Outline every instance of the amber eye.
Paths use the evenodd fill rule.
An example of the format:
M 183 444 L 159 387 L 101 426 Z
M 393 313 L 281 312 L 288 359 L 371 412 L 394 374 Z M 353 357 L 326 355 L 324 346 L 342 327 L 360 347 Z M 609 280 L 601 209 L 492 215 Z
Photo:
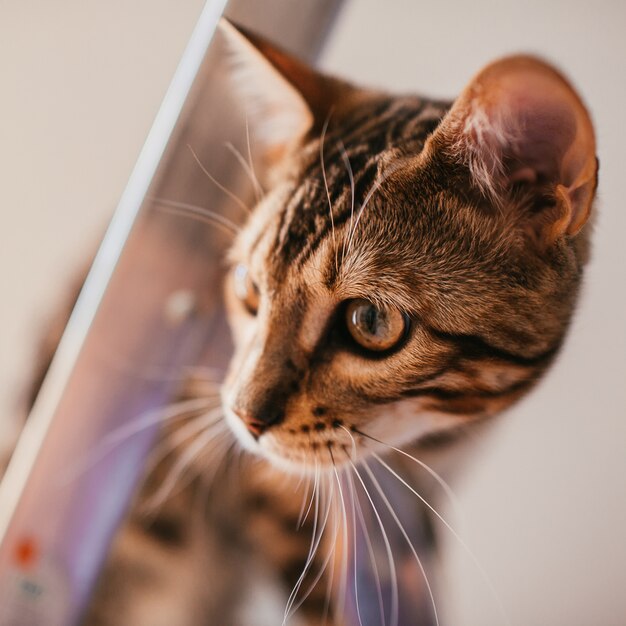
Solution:
M 379 308 L 369 301 L 362 299 L 350 301 L 346 309 L 345 320 L 347 328 L 354 341 L 362 347 L 370 351 L 381 352 L 391 349 L 403 339 L 408 328 L 408 319 L 406 315 L 394 308 Z
M 249 312 L 253 315 L 257 313 L 259 304 L 259 290 L 257 286 L 252 280 L 246 266 L 240 264 L 235 267 L 233 275 L 234 287 L 235 294 L 241 301 Z

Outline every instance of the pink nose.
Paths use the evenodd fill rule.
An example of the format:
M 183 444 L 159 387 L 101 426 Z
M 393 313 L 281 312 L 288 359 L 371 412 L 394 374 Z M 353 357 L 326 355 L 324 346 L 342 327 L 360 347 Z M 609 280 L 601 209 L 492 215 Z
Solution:
M 235 409 L 235 412 L 245 425 L 254 438 L 257 439 L 268 429 L 272 426 L 282 421 L 282 413 L 278 411 L 270 411 L 258 414 L 254 414 L 244 409 Z

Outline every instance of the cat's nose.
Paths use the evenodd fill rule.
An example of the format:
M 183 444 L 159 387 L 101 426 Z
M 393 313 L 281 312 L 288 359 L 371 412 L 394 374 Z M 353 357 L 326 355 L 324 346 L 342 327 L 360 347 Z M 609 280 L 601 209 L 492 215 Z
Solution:
M 259 438 L 266 430 L 282 421 L 284 416 L 282 410 L 277 408 L 268 408 L 258 412 L 251 412 L 244 409 L 235 409 L 235 412 L 244 423 L 249 431 L 255 438 Z

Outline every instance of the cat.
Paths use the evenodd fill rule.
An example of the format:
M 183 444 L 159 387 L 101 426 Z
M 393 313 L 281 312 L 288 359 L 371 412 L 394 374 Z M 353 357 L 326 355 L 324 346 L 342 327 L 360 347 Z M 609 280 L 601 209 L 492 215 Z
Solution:
M 527 393 L 553 362 L 566 335 L 589 254 L 589 227 L 598 171 L 593 125 L 581 99 L 559 71 L 533 56 L 514 56 L 495 61 L 477 74 L 453 103 L 367 89 L 321 74 L 256 35 L 224 21 L 221 30 L 232 53 L 234 80 L 250 112 L 253 134 L 267 164 L 264 195 L 235 236 L 224 291 L 235 350 L 220 393 L 224 416 L 216 431 L 232 438 L 249 453 L 239 467 L 229 452 L 218 469 L 210 453 L 196 461 L 197 475 L 146 516 L 146 505 L 176 468 L 176 454 L 163 459 L 149 474 L 113 546 L 83 623 L 109 625 L 280 624 L 287 615 L 293 624 L 432 624 L 440 619 L 429 578 L 399 579 L 383 543 L 382 526 L 400 528 L 400 517 L 426 562 L 435 544 L 430 503 L 444 484 L 433 470 L 453 466 L 473 433 Z M 371 602 L 346 582 L 360 551 L 375 574 Z M 407 516 L 384 512 L 393 496 L 381 476 L 391 477 L 412 503 Z M 189 380 L 180 399 L 215 397 L 215 386 L 202 378 Z M 377 546 L 356 547 L 368 531 L 362 508 L 368 508 L 371 529 L 380 526 Z M 406 584 L 414 602 L 407 608 L 395 593 Z M 168 426 L 162 436 L 167 443 L 180 428 Z M 428 504 L 411 495 L 411 486 L 427 497 Z M 186 417 L 202 420 L 201 410 Z

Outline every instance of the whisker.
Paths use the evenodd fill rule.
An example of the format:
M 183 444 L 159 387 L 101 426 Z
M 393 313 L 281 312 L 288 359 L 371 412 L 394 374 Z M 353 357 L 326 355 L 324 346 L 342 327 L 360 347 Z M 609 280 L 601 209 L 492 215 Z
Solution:
M 424 579 L 431 602 L 433 610 L 436 625 L 439 626 L 439 619 L 436 605 L 432 589 L 429 580 L 422 562 L 418 555 L 416 550 L 404 527 L 373 473 L 366 462 L 363 462 L 363 466 L 373 484 L 397 525 L 400 531 L 408 545 L 416 561 Z
M 368 531 L 367 526 L 359 499 L 356 495 L 354 483 L 351 473 L 349 476 L 349 482 L 353 496 L 353 500 L 356 506 L 357 516 L 365 539 L 370 561 L 374 571 L 376 588 L 378 599 L 378 603 L 380 614 L 380 622 L 382 626 L 386 626 L 386 618 L 383 599 L 381 582 L 376 558 L 370 536 Z M 355 577 L 355 586 L 356 584 L 356 575 Z
M 206 398 L 195 398 L 179 402 L 147 412 L 137 419 L 122 425 L 106 434 L 100 441 L 99 446 L 106 446 L 118 444 L 126 439 L 139 433 L 151 426 L 171 420 L 186 417 L 195 412 L 213 408 L 213 404 L 217 398 Z
M 352 448 L 353 458 L 356 462 L 357 455 L 356 448 L 356 441 L 354 437 L 348 428 L 346 428 L 343 424 L 339 424 L 339 427 L 345 431 L 348 435 L 350 437 Z M 348 458 L 350 458 L 349 456 L 348 454 Z
M 210 401 L 215 398 L 195 398 L 151 410 L 105 434 L 94 448 L 88 451 L 86 455 L 70 465 L 60 478 L 61 484 L 68 484 L 90 469 L 94 467 L 117 447 L 132 437 L 141 433 L 151 427 L 170 421 L 186 418 L 196 412 L 212 408 Z
M 335 230 L 333 209 L 329 191 L 325 167 L 324 156 L 324 147 L 325 137 L 332 113 L 332 109 L 328 116 L 323 127 L 320 142 L 320 159 L 324 184 L 328 201 L 333 241 L 333 245 L 335 254 L 335 267 L 338 274 L 338 260 L 337 255 L 338 251 Z
M 391 626 L 398 626 L 399 608 L 398 585 L 397 573 L 393 553 L 384 525 L 376 507 L 363 479 L 354 463 L 349 459 L 348 461 L 359 481 L 376 517 L 384 541 L 390 568 L 391 586 L 392 595 L 391 599 L 390 618 L 390 622 Z
M 331 558 L 335 556 L 336 544 L 336 538 L 338 534 L 340 524 L 338 516 L 336 513 L 336 507 L 331 507 L 331 501 L 334 495 L 334 492 L 329 495 L 329 505 L 333 510 L 333 515 L 334 527 L 332 533 L 334 540 L 330 542 L 330 547 L 326 556 L 322 564 L 315 577 L 302 596 L 298 603 L 293 606 L 290 611 L 289 617 L 293 616 L 306 600 L 307 598 L 317 585 L 328 567 Z M 330 569 L 328 589 L 327 593 L 331 590 L 334 571 L 334 565 Z M 322 625 L 328 617 L 329 602 L 327 602 L 322 616 Z M 326 599 L 329 601 L 330 597 L 328 594 Z
M 329 500 L 321 527 L 316 537 L 316 527 L 320 527 L 317 523 L 318 517 L 319 493 L 319 481 L 317 490 L 315 521 L 311 545 L 303 570 L 294 587 L 287 601 L 287 605 L 285 609 L 283 624 L 284 625 L 293 612 L 291 610 L 294 603 L 298 592 L 315 556 L 325 530 L 331 508 L 330 503 L 332 498 L 333 490 L 331 489 Z M 331 482 L 331 488 L 334 486 Z
M 239 161 L 251 182 L 254 189 L 254 194 L 258 204 L 263 198 L 263 189 L 254 169 L 254 161 L 252 158 L 252 150 L 250 146 L 250 126 L 248 123 L 248 117 L 246 114 L 246 146 L 248 153 L 248 160 L 246 161 L 241 153 L 232 143 L 228 142 L 226 146 L 235 156 L 235 158 Z
M 170 200 L 162 198 L 154 197 L 150 199 L 157 205 L 164 205 L 156 208 L 162 211 L 190 218 L 213 225 L 221 227 L 232 235 L 236 235 L 240 232 L 241 228 L 229 219 L 209 209 L 197 206 L 192 204 Z
M 245 120 L 246 140 L 248 161 L 250 170 L 254 181 L 253 184 L 255 188 L 257 195 L 257 203 L 263 198 L 264 192 L 262 187 L 258 180 L 258 178 L 254 169 L 254 162 L 252 156 L 250 137 L 248 118 L 246 114 Z
M 187 147 L 191 153 L 194 159 L 202 171 L 209 179 L 212 182 L 224 193 L 232 199 L 245 213 L 249 215 L 251 211 L 239 197 L 216 180 L 208 171 L 202 163 L 190 144 L 187 144 Z
M 343 615 L 345 608 L 345 600 L 347 583 L 348 535 L 348 529 L 346 507 L 342 487 L 331 446 L 329 441 L 328 449 L 332 463 L 333 469 L 337 484 L 340 501 L 341 509 L 343 515 L 342 550 L 342 558 L 340 576 L 340 583 L 339 587 L 337 611 L 338 615 Z
M 347 170 L 350 182 L 351 192 L 351 203 L 350 220 L 348 230 L 348 235 L 351 231 L 353 222 L 355 201 L 355 185 L 353 172 L 349 158 L 343 142 L 339 141 L 338 146 L 340 150 L 344 164 Z M 342 249 L 342 257 L 341 255 L 342 265 L 345 257 L 346 243 L 347 238 L 344 238 Z
M 262 195 L 260 191 L 258 180 L 252 171 L 250 166 L 241 153 L 231 142 L 227 142 L 223 145 L 228 149 L 243 168 L 254 189 L 257 203 L 261 200 Z
M 462 509 L 457 497 L 450 486 L 437 472 L 424 462 L 401 449 L 363 432 L 363 431 L 353 428 L 354 432 L 362 436 L 388 448 L 407 458 L 415 463 L 425 470 L 441 487 L 455 510 L 455 516 L 459 518 L 463 518 Z
M 310 499 L 308 507 L 304 515 L 304 517 L 300 516 L 299 521 L 297 528 L 300 529 L 306 521 L 312 506 L 314 497 L 316 492 L 319 478 L 319 471 L 317 457 L 315 459 L 315 470 L 313 488 Z
M 202 413 L 177 429 L 173 435 L 165 437 L 163 442 L 154 450 L 151 453 L 146 463 L 145 474 L 149 475 L 164 458 L 182 444 L 188 439 L 198 434 L 210 426 L 217 424 L 224 415 L 220 406 L 206 413 Z
M 167 478 L 163 482 L 153 496 L 148 499 L 146 503 L 146 508 L 155 510 L 161 506 L 173 493 L 183 474 L 201 454 L 212 440 L 217 441 L 224 438 L 228 433 L 224 430 L 216 435 L 214 431 L 219 424 L 213 424 L 197 437 L 194 441 L 177 460 L 168 474 Z
M 226 428 L 216 436 L 216 440 L 213 448 L 207 448 L 207 453 L 210 449 L 212 458 L 212 466 L 216 469 L 211 473 L 202 470 L 200 476 L 204 492 L 207 498 L 217 479 L 220 471 L 228 471 L 231 467 L 226 464 L 230 454 L 237 444 L 236 438 L 234 439 L 230 430 Z
M 353 550 L 354 587 L 355 597 L 355 602 L 359 626 L 363 626 L 363 624 L 360 609 L 358 589 L 358 573 L 357 550 L 356 514 L 355 497 L 354 485 L 352 480 L 352 476 L 349 473 L 347 482 L 349 490 L 351 505 L 352 520 L 353 530 L 352 534 L 353 538 L 352 546 Z M 381 626 L 384 626 L 384 614 L 382 610 L 382 595 L 379 593 L 379 606 L 381 609 Z M 371 551 L 371 543 L 368 551 L 370 554 L 370 560 L 373 556 L 373 551 Z M 366 533 L 365 527 L 363 527 L 364 536 Z
M 233 435 L 228 428 L 225 428 L 224 435 L 220 443 L 222 446 L 221 454 L 219 449 L 215 452 L 220 453 L 216 460 L 211 465 L 216 469 L 210 473 L 203 471 L 200 475 L 202 491 L 205 504 L 205 512 L 210 500 L 209 495 L 217 479 L 221 477 L 225 480 L 227 476 L 240 477 L 242 473 L 233 471 L 234 455 L 235 450 L 241 455 L 241 448 L 238 444 L 237 440 Z
M 212 499 L 211 494 L 213 487 L 219 478 L 221 484 L 230 483 L 232 479 L 237 480 L 240 476 L 234 472 L 232 464 L 233 450 L 237 445 L 237 440 L 227 427 L 223 432 L 219 434 L 221 438 L 215 440 L 212 448 L 207 448 L 206 452 L 210 452 L 210 462 L 198 470 L 196 478 L 198 482 L 193 494 L 193 501 L 192 505 L 195 521 L 201 533 L 206 532 L 206 521 Z
M 330 544 L 324 568 L 325 569 L 328 561 L 333 557 L 333 566 L 330 568 L 326 588 L 324 607 L 322 615 L 322 625 L 326 626 L 329 616 L 333 593 L 334 574 L 336 559 L 336 539 L 338 532 L 338 527 L 336 519 L 333 536 L 333 541 L 329 542 Z
M 353 477 L 348 473 L 350 491 L 353 504 L 353 520 L 355 519 L 354 514 L 355 504 L 360 524 L 365 539 L 369 557 L 375 576 L 375 581 L 378 599 L 378 603 L 380 614 L 380 622 L 382 626 L 386 626 L 386 619 L 380 577 L 376 558 L 359 499 L 355 494 L 355 489 Z M 355 461 L 357 456 L 356 446 L 356 441 L 352 433 L 342 423 L 338 426 L 345 431 L 351 440 L 352 448 L 352 457 Z M 360 620 L 360 614 L 358 604 L 358 593 L 356 587 L 356 554 L 355 555 L 355 596 L 357 603 L 357 612 Z M 354 549 L 356 553 L 356 522 L 354 522 L 354 537 L 355 545 Z M 351 459 L 344 447 L 344 451 L 348 459 Z
M 380 189 L 384 182 L 401 166 L 396 165 L 390 167 L 379 179 L 375 181 L 365 197 L 363 202 L 358 210 L 354 226 L 350 234 L 346 253 L 350 254 L 352 247 L 355 234 L 360 221 L 366 207 L 376 191 Z
M 133 363 L 131 360 L 122 358 L 115 354 L 106 354 L 106 363 L 117 372 L 122 373 L 135 380 L 142 381 L 169 383 L 177 383 L 186 381 L 191 376 L 202 376 L 207 384 L 212 383 L 216 392 L 220 387 L 220 377 L 219 373 L 216 369 L 203 366 L 180 366 L 174 371 L 164 365 L 154 365 L 150 366 L 138 363 Z
M 426 499 L 394 470 L 377 454 L 373 453 L 374 458 L 408 489 L 416 496 L 417 496 L 424 505 L 428 507 L 452 534 L 466 552 L 480 573 L 483 579 L 497 603 L 502 616 L 506 624 L 510 624 L 510 620 L 499 596 L 490 578 L 480 562 L 471 549 L 455 530 Z
M 303 482 L 306 482 L 306 491 L 304 499 L 305 501 L 308 494 L 309 484 L 310 482 L 308 472 L 308 462 L 306 459 L 301 467 L 298 468 L 299 472 L 299 477 L 297 483 L 293 488 L 294 494 L 298 493 L 302 486 Z M 304 508 L 304 501 L 302 506 Z

